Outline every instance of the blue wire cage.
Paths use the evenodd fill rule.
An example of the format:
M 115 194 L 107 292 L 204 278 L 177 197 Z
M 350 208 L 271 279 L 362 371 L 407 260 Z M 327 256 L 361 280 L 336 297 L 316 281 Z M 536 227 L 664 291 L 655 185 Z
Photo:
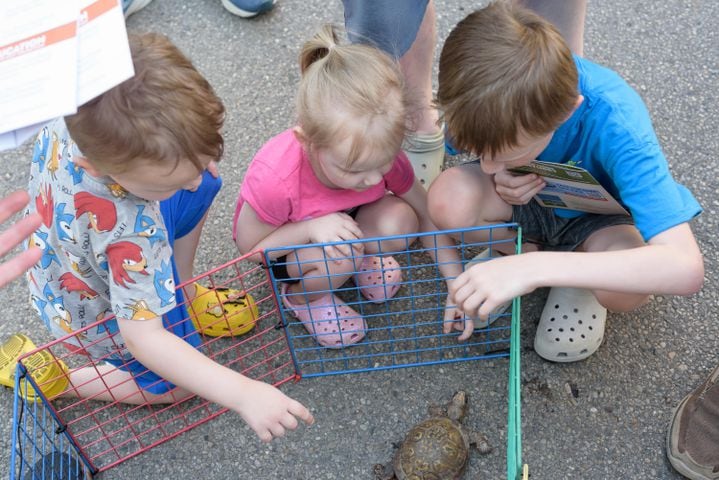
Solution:
M 297 372 L 302 378 L 502 357 L 509 355 L 513 306 L 491 314 L 488 321 L 475 320 L 475 333 L 466 341 L 458 342 L 459 331 L 444 332 L 444 314 L 447 303 L 446 279 L 440 274 L 440 264 L 434 259 L 441 249 L 456 249 L 463 269 L 474 262 L 487 261 L 499 255 L 499 249 L 506 253 L 518 251 L 517 239 L 498 239 L 497 231 L 515 228 L 516 224 L 500 224 L 489 226 L 429 233 L 366 239 L 326 244 L 310 244 L 266 250 L 264 259 L 268 265 Z M 397 263 L 391 262 L 396 275 L 394 283 L 400 287 L 393 296 L 378 304 L 364 296 L 362 283 L 353 278 L 333 289 L 315 290 L 315 297 L 324 295 L 326 310 L 338 309 L 354 325 L 363 325 L 357 332 L 365 338 L 350 345 L 350 335 L 342 335 L 330 349 L 321 337 L 333 321 L 320 321 L 324 312 L 312 306 L 316 301 L 307 306 L 303 286 L 323 279 L 336 285 L 343 277 L 332 272 L 331 263 L 337 260 L 351 261 L 356 272 L 369 259 L 392 257 Z M 352 256 L 329 257 L 327 246 L 352 246 Z M 458 247 L 441 247 L 436 240 L 439 234 L 449 234 L 459 241 Z M 334 340 L 342 326 L 335 320 L 335 328 L 328 328 Z M 390 250 L 383 248 L 388 240 L 403 247 Z M 375 273 L 380 282 L 386 270 L 377 266 Z M 306 327 L 308 317 L 314 324 L 314 333 Z M 305 309 L 303 323 L 296 313 Z M 477 237 L 484 237 L 486 241 L 471 241 Z M 428 237 L 432 240 L 420 242 L 420 237 Z M 378 252 L 371 255 L 362 253 L 367 251 Z

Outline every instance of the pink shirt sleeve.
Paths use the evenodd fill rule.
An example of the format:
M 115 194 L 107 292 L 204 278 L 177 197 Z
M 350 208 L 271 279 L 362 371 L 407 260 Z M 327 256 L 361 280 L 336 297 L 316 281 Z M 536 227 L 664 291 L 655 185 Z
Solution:
M 247 172 L 241 187 L 238 210 L 243 202 L 249 203 L 261 220 L 266 223 L 278 227 L 287 223 L 292 211 L 292 204 L 291 197 L 293 189 L 284 184 L 280 175 L 269 166 L 260 161 L 253 161 Z
M 413 186 L 415 177 L 412 166 L 404 152 L 400 151 L 396 157 L 393 165 L 391 169 L 384 177 L 387 189 L 398 196 L 405 194 Z

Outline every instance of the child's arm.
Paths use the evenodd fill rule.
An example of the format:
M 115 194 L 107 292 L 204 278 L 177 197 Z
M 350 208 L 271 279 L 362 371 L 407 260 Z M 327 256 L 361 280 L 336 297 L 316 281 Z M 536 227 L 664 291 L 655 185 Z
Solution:
M 236 225 L 237 246 L 241 254 L 278 247 L 311 243 L 328 243 L 362 238 L 362 233 L 355 220 L 345 213 L 334 213 L 313 219 L 299 222 L 290 222 L 278 227 L 263 222 L 249 204 L 245 203 L 242 207 Z M 329 257 L 349 257 L 351 253 L 349 245 L 339 245 L 325 248 Z M 272 256 L 276 258 L 290 252 L 284 252 L 280 251 L 272 252 Z M 260 262 L 259 255 L 251 259 Z
M 638 294 L 656 294 L 689 295 L 698 291 L 703 284 L 704 272 L 702 255 L 688 223 L 683 223 L 667 230 L 650 239 L 647 245 L 638 248 L 600 252 L 534 252 L 500 258 L 473 266 L 457 278 L 450 290 L 451 297 L 465 313 L 485 319 L 494 308 L 513 297 L 525 294 L 544 286 L 572 287 Z
M 438 265 L 440 271 L 446 282 L 449 292 L 455 278 L 463 272 L 460 258 L 456 248 L 456 244 L 452 238 L 447 235 L 421 236 L 420 239 L 423 246 Z M 429 232 L 438 230 L 429 217 L 427 205 L 427 192 L 416 178 L 413 187 L 400 197 L 412 207 L 417 215 L 419 222 L 419 232 Z M 446 308 L 444 318 L 444 332 L 449 333 L 453 327 L 464 331 L 457 340 L 465 340 L 470 337 L 474 329 L 474 322 L 469 318 L 462 320 L 463 316 L 461 311 L 457 308 Z M 453 303 L 448 295 L 447 304 Z
M 288 397 L 274 387 L 263 382 L 252 380 L 211 360 L 183 340 L 164 329 L 160 317 L 149 320 L 136 321 L 118 318 L 119 329 L 130 353 L 146 367 L 165 379 L 206 399 L 236 411 L 264 442 L 269 442 L 274 437 L 282 437 L 287 429 L 294 430 L 298 425 L 297 419 L 303 420 L 307 425 L 314 423 L 314 418 L 307 408 L 298 402 Z

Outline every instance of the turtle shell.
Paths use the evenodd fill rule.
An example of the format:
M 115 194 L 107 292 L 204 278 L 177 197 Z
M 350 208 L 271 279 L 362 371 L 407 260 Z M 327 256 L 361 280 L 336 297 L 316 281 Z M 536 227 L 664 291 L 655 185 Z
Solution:
M 398 480 L 431 479 L 459 479 L 467 464 L 469 453 L 469 439 L 459 422 L 446 417 L 434 417 L 418 424 L 410 430 L 399 448 L 393 461 L 393 469 Z

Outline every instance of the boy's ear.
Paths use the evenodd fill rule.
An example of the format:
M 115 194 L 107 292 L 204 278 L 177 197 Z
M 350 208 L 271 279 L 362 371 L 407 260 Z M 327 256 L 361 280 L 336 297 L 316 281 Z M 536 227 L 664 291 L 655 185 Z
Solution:
M 74 163 L 82 168 L 89 174 L 92 176 L 97 177 L 103 176 L 103 174 L 93 166 L 87 158 L 83 156 L 76 156 L 72 159 Z
M 578 95 L 576 99 L 574 107 L 571 110 L 567 115 L 564 121 L 568 120 L 582 103 L 583 103 L 584 99 L 583 95 Z
M 307 138 L 304 133 L 304 132 L 300 126 L 297 126 L 293 127 L 293 132 L 297 140 L 305 146 L 307 146 Z

